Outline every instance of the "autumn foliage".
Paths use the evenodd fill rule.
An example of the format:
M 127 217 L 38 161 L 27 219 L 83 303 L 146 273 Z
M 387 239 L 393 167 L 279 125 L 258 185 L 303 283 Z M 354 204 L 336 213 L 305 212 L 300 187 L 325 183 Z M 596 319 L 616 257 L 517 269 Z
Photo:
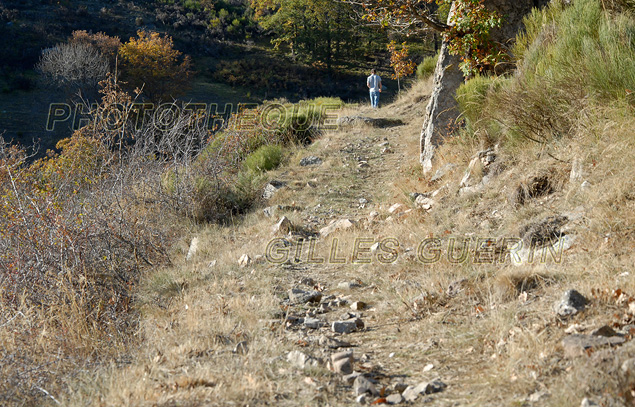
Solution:
M 506 55 L 490 37 L 491 29 L 499 27 L 502 23 L 502 18 L 498 13 L 488 10 L 484 5 L 484 0 L 366 0 L 362 2 L 365 12 L 365 20 L 378 23 L 385 27 L 410 35 L 420 34 L 430 30 L 441 31 L 449 42 L 449 49 L 452 54 L 460 56 L 462 62 L 460 67 L 466 76 L 470 76 L 480 72 L 494 68 L 497 63 L 504 59 Z M 436 13 L 439 5 L 450 5 L 454 8 L 447 23 L 438 20 Z
M 398 80 L 398 85 L 400 88 L 400 79 L 410 75 L 414 72 L 416 65 L 408 56 L 409 52 L 406 42 L 403 42 L 400 49 L 398 51 L 395 41 L 391 41 L 387 47 L 391 54 L 391 66 L 394 71 L 392 78 Z
M 189 79 L 191 62 L 189 56 L 183 56 L 181 52 L 175 49 L 171 36 L 163 36 L 155 32 L 138 31 L 137 38 L 132 37 L 129 41 L 122 45 L 119 50 L 124 78 L 132 88 L 143 88 L 144 92 L 152 98 L 158 100 L 167 99 L 176 96 L 182 92 Z

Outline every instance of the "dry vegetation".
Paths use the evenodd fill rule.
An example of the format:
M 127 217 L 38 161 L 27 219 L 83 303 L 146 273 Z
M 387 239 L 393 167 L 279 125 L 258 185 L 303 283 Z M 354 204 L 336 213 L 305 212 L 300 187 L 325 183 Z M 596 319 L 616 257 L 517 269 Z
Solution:
M 420 398 L 434 405 L 534 405 L 577 406 L 585 396 L 605 406 L 633 406 L 634 378 L 620 366 L 635 355 L 632 337 L 634 281 L 632 277 L 635 242 L 635 172 L 633 102 L 629 92 L 608 100 L 586 89 L 568 95 L 565 103 L 548 112 L 554 120 L 512 120 L 532 113 L 530 104 L 509 104 L 509 97 L 546 97 L 521 74 L 489 90 L 489 81 L 468 94 L 497 109 L 470 111 L 463 106 L 469 132 L 451 140 L 438 150 L 437 169 L 454 163 L 443 177 L 422 176 L 418 160 L 418 133 L 430 82 L 420 82 L 391 105 L 374 112 L 365 106 L 346 106 L 339 114 L 402 119 L 404 126 L 376 127 L 360 124 L 323 133 L 312 145 L 286 144 L 282 166 L 259 172 L 239 165 L 233 170 L 250 178 L 249 184 L 261 191 L 263 179 L 287 182 L 269 201 L 251 202 L 259 209 L 242 215 L 229 211 L 223 225 L 198 224 L 169 248 L 170 264 L 149 267 L 134 290 L 134 338 L 117 338 L 81 324 L 86 308 L 81 302 L 64 301 L 56 308 L 43 309 L 22 299 L 1 311 L 0 335 L 6 391 L 17 388 L 32 391 L 32 404 L 94 405 L 194 406 L 199 405 L 350 405 L 356 402 L 351 386 L 325 364 L 301 370 L 287 362 L 287 354 L 296 349 L 326 361 L 335 350 L 320 342 L 322 335 L 349 342 L 355 354 L 354 369 L 369 374 L 388 395 L 400 383 L 413 384 L 439 377 L 448 387 L 442 392 Z M 572 239 L 560 262 L 478 264 L 474 260 L 477 239 L 522 237 L 530 226 L 557 215 L 568 219 L 559 231 Z M 346 218 L 356 221 L 354 227 L 317 238 L 315 257 L 329 259 L 335 239 L 344 262 L 309 263 L 307 243 L 298 252 L 301 260 L 275 264 L 264 259 L 267 243 L 279 236 L 289 240 L 292 258 L 303 237 L 312 236 L 332 221 Z M 569 332 L 587 333 L 606 324 L 623 333 L 626 342 L 619 347 L 594 349 L 579 357 L 566 357 L 561 342 Z M 294 321 L 309 315 L 328 322 L 339 320 L 353 300 L 366 302 L 369 307 L 361 312 L 365 327 L 348 335 L 334 335 L 328 326 L 314 330 Z M 383 265 L 373 253 L 369 264 L 351 261 L 356 238 L 397 239 L 397 261 Z M 571 287 L 591 301 L 585 311 L 568 319 L 556 316 L 552 305 Z M 289 288 L 316 289 L 331 301 L 348 300 L 349 304 L 319 311 L 317 304 L 292 304 L 287 300 Z M 440 261 L 424 265 L 417 257 L 419 244 L 429 238 L 438 238 L 444 251 Z M 471 242 L 467 260 L 457 265 L 448 260 L 447 245 L 452 238 Z M 413 204 L 409 193 L 435 193 L 430 211 Z M 287 237 L 271 229 L 286 214 L 296 229 Z M 571 18 L 576 10 L 552 7 L 548 19 Z M 43 385 L 64 368 L 76 367 L 52 388 Z M 301 157 L 316 155 L 325 161 L 319 166 L 299 166 Z M 496 159 L 487 166 L 477 153 L 492 146 Z M 260 207 L 280 205 L 273 217 L 266 217 Z M 460 186 L 467 171 L 471 174 L 470 190 Z M 253 260 L 245 266 L 237 263 L 245 253 Z M 522 135 L 533 132 L 542 139 L 535 142 Z M 537 31 L 555 29 L 547 24 L 535 24 Z M 352 287 L 339 286 L 343 281 L 360 284 Z M 198 250 L 188 254 L 195 237 Z M 489 182 L 481 184 L 482 177 L 492 174 Z M 389 213 L 396 202 L 404 206 Z M 7 400 L 16 404 L 18 394 Z

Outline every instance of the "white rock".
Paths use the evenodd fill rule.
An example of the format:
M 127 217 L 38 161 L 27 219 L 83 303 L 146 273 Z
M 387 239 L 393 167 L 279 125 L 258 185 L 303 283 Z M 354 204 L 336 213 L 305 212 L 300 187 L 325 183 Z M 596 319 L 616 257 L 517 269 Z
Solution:
M 239 266 L 242 268 L 246 267 L 252 263 L 252 261 L 251 257 L 247 254 L 243 254 L 238 261 Z
M 189 261 L 196 253 L 198 249 L 198 245 L 199 241 L 198 237 L 194 237 L 191 242 L 188 252 L 186 256 L 186 261 Z

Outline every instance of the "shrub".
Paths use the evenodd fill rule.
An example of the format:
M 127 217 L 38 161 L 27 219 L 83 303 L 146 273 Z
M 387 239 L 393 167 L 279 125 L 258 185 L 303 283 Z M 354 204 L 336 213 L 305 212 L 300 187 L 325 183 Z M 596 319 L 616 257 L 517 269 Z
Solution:
M 39 62 L 36 67 L 50 81 L 59 85 L 84 86 L 95 86 L 100 80 L 104 79 L 109 70 L 108 60 L 96 49 L 90 45 L 82 43 L 69 43 L 67 44 L 58 44 L 52 48 L 43 51 Z
M 427 79 L 434 74 L 434 73 L 439 55 L 438 52 L 436 55 L 432 56 L 425 57 L 421 63 L 417 66 L 417 70 L 416 72 L 417 78 L 424 80 Z
M 269 171 L 278 167 L 282 160 L 282 148 L 278 145 L 266 145 L 259 148 L 247 157 L 244 162 L 244 166 L 245 170 L 257 173 Z
M 189 81 L 191 63 L 189 56 L 182 56 L 181 52 L 174 49 L 172 38 L 168 36 L 161 36 L 155 32 L 147 32 L 142 30 L 137 32 L 137 38 L 133 37 L 119 48 L 119 54 L 121 58 L 123 75 L 133 88 L 143 88 L 145 93 L 154 99 L 161 100 L 176 96 L 182 93 Z

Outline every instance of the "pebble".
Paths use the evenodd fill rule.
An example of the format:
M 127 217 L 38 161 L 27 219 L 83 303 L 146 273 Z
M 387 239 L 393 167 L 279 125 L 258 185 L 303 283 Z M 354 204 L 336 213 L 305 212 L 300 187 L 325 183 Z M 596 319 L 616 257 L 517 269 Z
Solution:
M 318 329 L 322 326 L 322 322 L 318 319 L 316 318 L 306 317 L 304 320 L 304 326 L 305 326 L 310 329 Z

